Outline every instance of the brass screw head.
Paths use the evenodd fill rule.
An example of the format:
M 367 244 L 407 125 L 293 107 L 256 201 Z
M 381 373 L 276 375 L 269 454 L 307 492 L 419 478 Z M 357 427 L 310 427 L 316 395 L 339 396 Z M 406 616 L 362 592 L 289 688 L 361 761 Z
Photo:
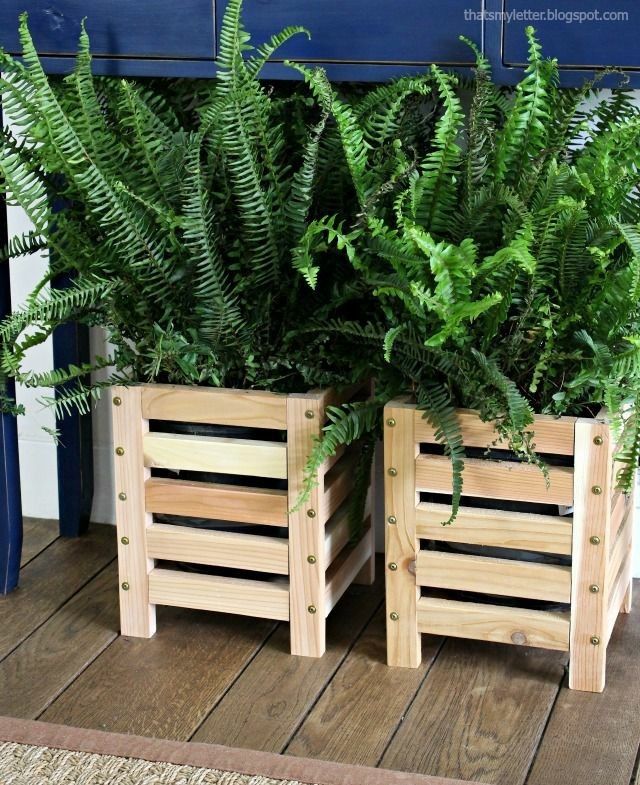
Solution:
M 125 581 L 126 582 L 122 582 L 121 587 L 124 591 L 128 591 L 130 587 L 130 585 L 129 583 Z
M 601 486 L 596 485 L 594 486 L 593 486 L 591 490 L 594 495 L 600 495 L 602 494 L 602 490 Z
M 122 401 L 121 397 L 117 396 L 116 395 L 113 399 L 113 405 L 118 406 L 122 405 Z
M 396 477 L 398 473 L 396 468 L 392 467 L 388 469 L 388 475 L 392 477 Z
M 314 414 L 313 410 L 312 410 L 309 409 L 305 411 L 305 417 L 308 419 L 314 419 L 315 414 Z
M 315 510 L 314 509 L 311 509 L 307 510 L 307 516 L 310 518 L 315 518 L 317 514 Z
M 601 446 L 604 442 L 604 440 L 602 436 L 595 436 L 593 440 L 594 445 L 599 446 Z
M 310 564 L 315 564 L 317 560 L 315 555 L 309 555 L 307 558 L 307 562 Z
M 128 545 L 130 541 L 128 537 L 124 536 L 120 539 L 121 544 L 126 545 Z
M 389 570 L 392 571 L 397 571 L 398 567 L 397 563 L 393 562 L 390 562 L 388 565 Z
M 124 501 L 128 500 L 127 499 L 127 494 L 124 492 L 120 492 L 118 495 L 119 500 Z
M 308 612 L 311 614 L 315 614 L 317 611 L 316 606 L 312 605 L 309 605 L 308 608 Z
M 600 637 L 596 635 L 592 635 L 594 636 L 591 636 L 590 641 L 592 645 L 597 646 L 600 644 Z
M 599 593 L 600 589 L 599 585 L 593 584 L 591 586 L 590 584 L 589 591 L 594 594 L 595 594 Z
M 393 621 L 398 621 L 399 619 L 399 615 L 397 612 L 393 611 L 389 614 L 389 618 Z
M 396 420 L 393 418 L 388 418 L 386 422 L 389 427 L 395 427 L 396 425 Z
M 391 516 L 388 516 L 387 521 L 389 524 L 393 525 L 397 524 L 397 517 L 393 515 L 389 515 Z
M 595 535 L 590 537 L 590 542 L 591 544 L 596 546 L 600 544 L 601 543 L 601 539 L 599 536 Z
M 125 451 L 123 447 L 120 446 L 115 449 L 115 453 L 116 455 L 121 457 L 122 456 L 125 454 Z

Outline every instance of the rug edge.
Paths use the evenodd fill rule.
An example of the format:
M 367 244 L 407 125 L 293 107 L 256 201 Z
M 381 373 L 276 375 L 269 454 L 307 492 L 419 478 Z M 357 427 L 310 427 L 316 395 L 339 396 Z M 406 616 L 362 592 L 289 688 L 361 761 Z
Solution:
M 475 785 L 471 782 L 348 764 L 337 763 L 206 743 L 173 741 L 59 725 L 32 720 L 0 717 L 0 741 L 145 760 L 151 762 L 159 762 L 237 772 L 246 775 L 262 775 L 274 779 L 289 779 L 312 785 Z

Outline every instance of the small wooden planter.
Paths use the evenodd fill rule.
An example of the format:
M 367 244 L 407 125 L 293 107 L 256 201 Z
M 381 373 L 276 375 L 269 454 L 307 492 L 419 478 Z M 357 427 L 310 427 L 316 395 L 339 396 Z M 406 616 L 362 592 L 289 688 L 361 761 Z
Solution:
M 351 582 L 372 582 L 374 565 L 373 529 L 369 517 L 363 537 L 355 547 L 350 546 L 347 504 L 352 487 L 354 456 L 349 449 L 323 468 L 309 502 L 297 512 L 290 513 L 302 485 L 304 467 L 315 437 L 321 435 L 325 406 L 350 399 L 329 390 L 298 395 L 282 395 L 266 392 L 156 385 L 114 388 L 112 393 L 120 592 L 121 626 L 124 636 L 151 637 L 155 631 L 155 605 L 170 605 L 288 621 L 291 628 L 291 652 L 298 655 L 321 656 L 325 649 L 325 619 Z M 161 431 L 165 421 L 286 431 L 286 441 L 181 435 Z M 224 521 L 226 526 L 256 524 L 263 533 L 270 527 L 288 527 L 288 539 L 274 536 L 154 523 L 154 513 Z M 246 476 L 246 486 L 156 477 L 153 468 Z M 264 579 L 222 576 L 154 566 L 157 560 L 261 573 Z M 287 490 L 251 487 L 251 477 L 286 479 Z M 152 432 L 149 421 L 159 422 Z
M 421 632 L 570 651 L 569 687 L 598 693 L 604 689 L 607 646 L 619 612 L 629 613 L 631 605 L 633 498 L 615 491 L 612 432 L 606 419 L 536 416 L 534 427 L 536 451 L 541 454 L 571 457 L 574 467 L 549 466 L 550 487 L 538 467 L 518 462 L 468 458 L 465 462 L 463 503 L 468 496 L 486 500 L 486 508 L 463 506 L 454 524 L 442 527 L 449 514 L 449 505 L 420 501 L 420 494 L 451 494 L 451 469 L 448 457 L 423 452 L 421 445 L 436 445 L 434 431 L 412 404 L 395 400 L 385 410 L 385 499 L 388 660 L 392 666 L 417 667 L 421 659 Z M 572 557 L 569 566 L 450 552 L 445 543 L 488 546 Z M 466 447 L 496 448 L 494 427 L 469 410 L 458 411 Z M 491 509 L 491 500 L 505 500 L 573 507 L 573 515 L 565 517 Z M 486 602 L 455 599 L 442 597 L 448 591 L 487 595 Z M 501 604 L 497 597 L 521 598 L 522 607 Z M 425 549 L 420 541 L 432 541 L 431 549 Z M 551 609 L 539 609 L 547 601 Z

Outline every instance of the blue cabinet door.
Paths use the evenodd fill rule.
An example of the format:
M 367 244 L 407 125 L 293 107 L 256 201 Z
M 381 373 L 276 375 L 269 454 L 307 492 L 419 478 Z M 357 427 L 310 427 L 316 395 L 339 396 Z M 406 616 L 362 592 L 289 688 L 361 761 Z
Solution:
M 146 0 L 49 0 L 1 0 L 0 5 L 0 45 L 11 53 L 19 53 L 18 16 L 22 11 L 28 11 L 30 27 L 38 52 L 56 57 L 72 56 L 76 51 L 82 18 L 86 18 L 86 23 L 94 58 L 212 59 L 215 55 L 215 0 Z
M 546 56 L 558 58 L 563 84 L 580 84 L 595 71 L 604 69 L 610 66 L 625 69 L 633 85 L 637 85 L 640 74 L 640 3 L 636 0 L 617 0 L 614 4 L 593 2 L 577 3 L 573 0 L 557 0 L 552 4 L 533 4 L 528 0 L 489 0 L 503 16 L 497 23 L 498 30 L 490 29 L 489 39 L 494 40 L 499 37 L 502 42 L 500 64 L 505 73 L 510 69 L 514 75 L 521 74 L 521 69 L 526 62 L 527 44 L 524 32 L 527 25 L 532 25 L 536 30 Z M 612 77 L 607 83 L 612 85 L 621 81 L 621 77 Z M 495 22 L 489 22 L 489 29 Z
M 354 0 L 246 0 L 244 8 L 246 26 L 260 43 L 284 25 L 303 25 L 311 34 L 311 41 L 302 35 L 289 42 L 278 54 L 278 58 L 289 58 L 307 62 L 423 65 L 431 63 L 450 64 L 471 64 L 474 59 L 470 48 L 458 39 L 462 33 L 482 46 L 482 21 L 479 17 L 482 4 L 477 0 Z M 221 22 L 226 1 L 218 0 L 218 26 Z

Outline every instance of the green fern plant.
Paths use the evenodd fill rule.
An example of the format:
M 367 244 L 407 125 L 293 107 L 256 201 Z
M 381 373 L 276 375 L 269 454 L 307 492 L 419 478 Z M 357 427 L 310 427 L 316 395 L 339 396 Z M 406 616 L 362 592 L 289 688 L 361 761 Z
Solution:
M 455 519 L 463 491 L 464 448 L 455 416 L 455 406 L 477 409 L 484 420 L 496 420 L 499 434 L 519 457 L 544 467 L 528 432 L 535 412 L 585 415 L 607 405 L 619 435 L 620 487 L 628 492 L 640 454 L 640 421 L 636 414 L 640 396 L 640 191 L 640 110 L 623 90 L 600 96 L 591 82 L 579 90 L 560 90 L 556 61 L 544 59 L 532 29 L 528 29 L 529 63 L 524 78 L 511 94 L 492 83 L 490 66 L 479 52 L 470 101 L 462 102 L 457 77 L 433 66 L 423 93 L 437 98 L 424 144 L 415 147 L 393 129 L 379 145 L 367 130 L 364 117 L 319 74 L 301 68 L 312 92 L 330 104 L 359 201 L 360 214 L 355 224 L 332 217 L 310 224 L 295 253 L 294 264 L 312 286 L 320 286 L 329 274 L 317 249 L 337 248 L 376 304 L 363 324 L 354 319 L 326 321 L 315 328 L 336 335 L 345 334 L 374 360 L 380 402 L 401 392 L 413 394 L 452 461 L 453 489 L 450 523 Z M 349 432 L 355 432 L 354 413 L 345 409 L 341 415 Z M 586 97 L 596 101 L 593 109 L 583 109 Z M 629 403 L 633 415 L 622 416 Z

